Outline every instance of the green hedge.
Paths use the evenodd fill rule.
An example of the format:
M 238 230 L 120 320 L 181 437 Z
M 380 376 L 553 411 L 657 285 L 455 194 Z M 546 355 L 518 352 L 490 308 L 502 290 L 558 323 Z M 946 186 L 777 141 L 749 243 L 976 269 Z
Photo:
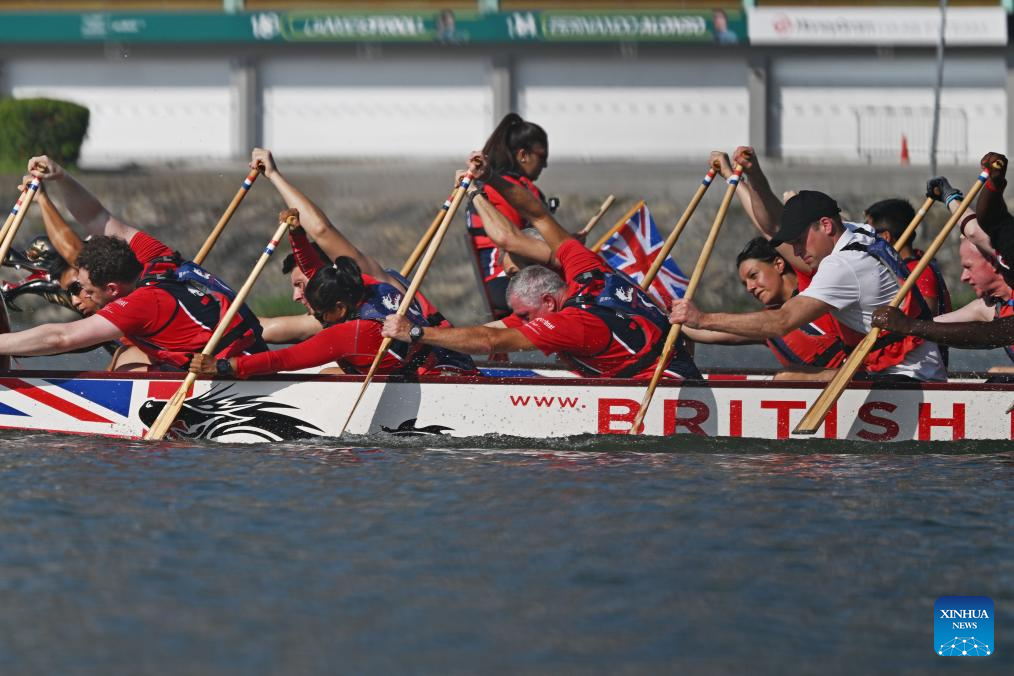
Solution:
M 87 132 L 90 112 L 87 108 L 70 102 L 40 98 L 0 100 L 0 165 L 11 167 L 24 167 L 30 157 L 45 154 L 62 164 L 74 165 L 79 157 L 82 143 Z

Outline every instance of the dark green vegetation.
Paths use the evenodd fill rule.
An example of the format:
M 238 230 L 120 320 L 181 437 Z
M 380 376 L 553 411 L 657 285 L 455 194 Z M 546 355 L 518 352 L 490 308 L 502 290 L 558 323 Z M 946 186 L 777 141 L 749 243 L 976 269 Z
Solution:
M 90 113 L 87 108 L 70 102 L 41 98 L 0 100 L 0 169 L 12 171 L 23 171 L 27 158 L 45 153 L 62 164 L 73 166 L 78 159 L 83 141 L 88 129 Z

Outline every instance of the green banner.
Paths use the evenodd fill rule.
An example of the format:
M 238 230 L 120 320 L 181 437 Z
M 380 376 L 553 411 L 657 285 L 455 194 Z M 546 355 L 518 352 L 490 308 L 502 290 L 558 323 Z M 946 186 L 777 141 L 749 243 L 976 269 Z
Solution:
M 0 13 L 0 43 L 160 42 L 173 43 L 254 42 L 428 42 L 448 45 L 505 42 L 660 42 L 733 44 L 746 41 L 746 17 L 740 10 L 682 10 L 647 12 L 585 12 L 526 11 L 487 13 L 445 11 L 426 13 L 414 12 L 270 11 L 234 14 L 212 13 Z

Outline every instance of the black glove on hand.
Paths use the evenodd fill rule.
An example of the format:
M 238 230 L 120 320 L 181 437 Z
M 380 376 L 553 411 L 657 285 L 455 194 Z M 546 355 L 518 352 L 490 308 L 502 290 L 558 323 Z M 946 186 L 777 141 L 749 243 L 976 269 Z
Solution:
M 963 199 L 964 195 L 959 189 L 955 188 L 951 185 L 946 177 L 940 176 L 930 179 L 927 183 L 926 197 L 932 198 L 946 205 L 950 203 L 953 199 Z

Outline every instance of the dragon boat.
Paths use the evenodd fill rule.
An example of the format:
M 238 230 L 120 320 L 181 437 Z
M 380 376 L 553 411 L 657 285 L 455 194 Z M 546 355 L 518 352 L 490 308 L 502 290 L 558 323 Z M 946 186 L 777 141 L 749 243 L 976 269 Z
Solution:
M 439 435 L 473 437 L 494 434 L 543 439 L 592 434 L 622 434 L 628 432 L 646 387 L 642 381 L 575 378 L 560 372 L 513 368 L 484 369 L 484 376 L 417 378 L 379 377 L 370 385 L 347 430 L 350 434 Z M 246 380 L 197 380 L 168 437 L 234 443 L 336 438 L 361 385 L 363 377 L 307 374 L 281 374 Z M 1011 440 L 1014 436 L 1014 386 L 966 379 L 950 383 L 876 385 L 852 383 L 826 418 L 816 438 L 874 441 L 946 441 L 968 439 Z M 0 370 L 0 428 L 140 439 L 182 382 L 182 374 Z M 790 432 L 822 390 L 822 384 L 773 380 L 770 374 L 715 373 L 700 382 L 661 384 L 655 394 L 641 433 L 654 436 L 693 435 L 771 439 L 796 438 Z
M 495 366 L 481 369 L 482 376 L 376 377 L 351 420 L 347 432 L 354 435 L 386 434 L 473 437 L 493 434 L 536 439 L 628 433 L 646 387 L 645 380 L 581 378 L 563 370 Z M 169 438 L 234 443 L 251 443 L 337 437 L 362 384 L 363 376 L 286 373 L 248 379 L 197 380 L 169 434 Z M 938 384 L 886 384 L 852 383 L 826 417 L 817 437 L 872 441 L 1014 440 L 1014 384 L 989 384 L 969 373 L 960 379 Z M 183 373 L 126 373 L 22 370 L 10 368 L 9 358 L 0 357 L 0 429 L 10 429 L 140 439 L 184 381 Z M 772 372 L 736 373 L 716 370 L 697 382 L 659 384 L 640 433 L 653 436 L 692 435 L 770 439 L 792 439 L 791 430 L 823 390 L 823 383 L 776 381 Z M 8 315 L 0 302 L 0 334 L 9 331 Z

